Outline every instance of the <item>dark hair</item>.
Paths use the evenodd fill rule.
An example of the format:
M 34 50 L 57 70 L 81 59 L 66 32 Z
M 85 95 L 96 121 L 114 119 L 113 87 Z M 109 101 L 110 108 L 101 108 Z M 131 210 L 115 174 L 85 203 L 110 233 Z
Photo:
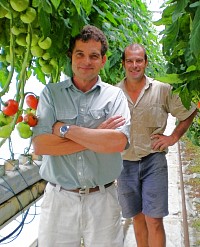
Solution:
M 147 60 L 147 56 L 146 51 L 143 45 L 135 43 L 133 44 L 132 44 L 126 47 L 123 52 L 122 55 L 122 60 L 125 61 L 125 53 L 127 49 L 135 50 L 140 49 L 142 49 L 144 53 L 144 57 L 146 62 Z
M 74 37 L 71 38 L 69 47 L 68 52 L 68 56 L 71 58 L 72 53 L 75 46 L 75 44 L 77 40 L 82 40 L 80 41 L 86 42 L 90 40 L 94 40 L 98 42 L 99 40 L 101 43 L 101 54 L 103 57 L 106 53 L 108 49 L 108 43 L 106 37 L 102 31 L 96 27 L 91 25 L 88 25 L 84 26 L 80 33 Z

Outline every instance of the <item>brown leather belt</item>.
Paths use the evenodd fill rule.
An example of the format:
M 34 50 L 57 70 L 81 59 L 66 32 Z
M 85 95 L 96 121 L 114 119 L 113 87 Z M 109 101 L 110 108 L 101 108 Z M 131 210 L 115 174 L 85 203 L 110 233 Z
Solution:
M 85 188 L 80 188 L 69 190 L 62 187 L 59 189 L 64 190 L 77 193 L 82 194 L 87 194 L 98 191 L 101 189 L 99 188 L 101 187 L 97 186 L 93 188 L 87 188 L 83 189 Z M 105 188 L 107 188 L 111 186 L 114 182 L 115 181 L 113 181 L 109 183 L 104 185 Z M 56 187 L 56 184 L 50 182 L 51 185 L 55 187 Z

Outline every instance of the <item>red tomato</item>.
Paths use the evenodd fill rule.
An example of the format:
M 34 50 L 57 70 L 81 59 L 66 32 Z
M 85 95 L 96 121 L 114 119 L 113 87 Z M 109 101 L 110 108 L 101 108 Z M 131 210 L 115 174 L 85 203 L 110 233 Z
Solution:
M 197 108 L 200 109 L 200 100 L 197 104 Z
M 39 101 L 38 97 L 35 96 L 30 94 L 31 95 L 27 95 L 26 98 L 26 104 L 32 109 L 36 110 L 37 109 L 38 101 Z
M 2 110 L 5 115 L 9 116 L 13 116 L 18 110 L 18 102 L 12 99 L 9 99 L 5 104 L 5 105 Z
M 16 124 L 23 121 L 23 116 L 21 115 L 19 116 L 18 117 L 18 118 L 16 122 Z
M 37 117 L 33 114 L 31 113 L 29 113 L 25 115 L 24 118 L 24 122 L 26 123 L 31 127 L 32 127 L 36 126 L 38 121 Z

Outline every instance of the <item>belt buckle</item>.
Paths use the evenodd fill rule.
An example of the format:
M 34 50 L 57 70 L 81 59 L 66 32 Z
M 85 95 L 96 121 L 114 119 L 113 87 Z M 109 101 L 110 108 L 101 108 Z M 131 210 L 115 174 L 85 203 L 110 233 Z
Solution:
M 85 195 L 89 194 L 89 188 L 84 188 L 86 189 L 81 188 L 80 190 L 79 188 L 79 194 L 81 195 Z

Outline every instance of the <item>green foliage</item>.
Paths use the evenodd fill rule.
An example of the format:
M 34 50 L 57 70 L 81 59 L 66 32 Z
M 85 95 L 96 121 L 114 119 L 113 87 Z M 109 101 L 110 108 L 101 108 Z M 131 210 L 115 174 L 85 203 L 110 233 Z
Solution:
M 126 45 L 135 42 L 143 43 L 146 47 L 150 63 L 148 71 L 149 75 L 153 76 L 163 71 L 163 65 L 161 61 L 162 56 L 157 47 L 159 46 L 155 32 L 156 32 L 151 23 L 151 14 L 147 9 L 145 4 L 140 1 L 135 1 L 119 0 L 115 1 L 109 0 L 104 1 L 94 0 L 73 0 L 69 1 L 53 0 L 36 0 L 30 1 L 29 6 L 36 10 L 37 15 L 35 20 L 28 24 L 23 22 L 20 18 L 21 11 L 15 17 L 9 0 L 1 0 L 0 5 L 3 10 L 6 5 L 6 10 L 11 14 L 12 18 L 10 19 L 6 17 L 0 19 L 1 31 L 0 39 L 1 53 L 10 58 L 1 63 L 1 76 L 0 85 L 2 89 L 1 96 L 7 91 L 9 82 L 5 80 L 8 73 L 7 68 L 11 65 L 17 73 L 21 72 L 23 63 L 27 64 L 32 74 L 36 76 L 39 81 L 46 83 L 41 73 L 41 66 L 37 60 L 47 52 L 51 55 L 47 61 L 47 64 L 51 58 L 56 58 L 58 65 L 50 74 L 44 74 L 53 83 L 58 82 L 62 71 L 63 73 L 71 70 L 65 66 L 69 66 L 69 62 L 66 57 L 70 37 L 76 35 L 85 24 L 89 24 L 96 25 L 104 31 L 108 39 L 110 47 L 108 55 L 109 61 L 106 67 L 102 73 L 103 79 L 114 85 L 123 75 L 121 65 L 121 54 Z M 28 45 L 32 45 L 32 40 L 34 36 L 43 37 L 50 37 L 52 41 L 51 47 L 47 50 L 39 50 L 38 46 L 30 49 L 35 53 L 27 52 Z M 27 53 L 27 61 L 24 61 L 25 55 Z M 17 34 L 17 30 L 21 30 L 22 33 Z M 15 29 L 15 35 L 10 31 Z M 20 42 L 16 43 L 19 38 L 21 34 Z M 22 76 L 27 80 L 27 75 Z M 12 62 L 10 57 L 12 55 Z M 18 52 L 20 47 L 20 53 Z
M 23 6 L 14 0 L 0 0 L 0 95 L 1 99 L 9 90 L 10 84 L 16 73 L 16 91 L 15 98 L 19 104 L 19 108 L 22 109 L 24 101 L 24 90 L 27 80 L 31 75 L 35 77 L 43 84 L 49 83 L 57 83 L 60 79 L 61 74 L 72 75 L 70 61 L 67 54 L 70 38 L 74 36 L 87 24 L 95 25 L 104 31 L 109 43 L 108 60 L 104 68 L 101 72 L 102 79 L 109 83 L 114 84 L 120 81 L 124 75 L 121 63 L 121 56 L 125 47 L 131 43 L 135 42 L 142 43 L 146 48 L 149 59 L 148 75 L 153 77 L 158 74 L 164 71 L 164 65 L 160 47 L 157 40 L 156 32 L 151 21 L 151 14 L 147 9 L 146 5 L 140 0 L 107 0 L 103 1 L 95 0 L 70 0 L 66 1 L 56 0 L 25 0 Z M 17 120 L 17 114 L 13 121 Z M 48 40 L 47 44 L 44 40 Z M 12 127 L 14 129 L 14 121 Z
M 94 20 L 93 19 L 91 14 L 91 22 L 98 26 L 99 18 L 103 18 L 104 22 L 102 28 L 108 38 L 109 43 L 110 47 L 110 52 L 108 56 L 109 60 L 109 63 L 105 69 L 105 80 L 114 84 L 120 80 L 124 76 L 121 64 L 121 56 L 124 49 L 128 44 L 135 43 L 140 43 L 144 45 L 147 51 L 149 61 L 149 65 L 147 71 L 148 75 L 154 77 L 164 72 L 164 60 L 160 51 L 156 31 L 152 24 L 151 19 L 152 15 L 147 9 L 146 5 L 140 1 L 126 1 L 128 0 L 120 1 L 112 1 L 108 0 L 110 1 L 105 1 L 97 6 L 95 6 L 96 1 L 94 1 L 93 7 L 98 10 L 98 18 Z M 105 15 L 106 11 L 108 13 Z
M 167 2 L 163 11 L 162 18 L 154 24 L 158 25 L 164 25 L 165 29 L 162 33 L 163 37 L 161 41 L 163 45 L 163 53 L 167 61 L 167 75 L 161 76 L 162 80 L 168 82 L 173 85 L 174 91 L 180 95 L 182 101 L 186 108 L 190 107 L 192 100 L 196 105 L 200 100 L 200 51 L 199 47 L 200 41 L 200 2 L 197 0 L 184 0 L 172 1 L 172 0 Z M 196 145 L 200 145 L 200 127 L 199 116 L 197 116 L 189 130 L 189 136 Z

